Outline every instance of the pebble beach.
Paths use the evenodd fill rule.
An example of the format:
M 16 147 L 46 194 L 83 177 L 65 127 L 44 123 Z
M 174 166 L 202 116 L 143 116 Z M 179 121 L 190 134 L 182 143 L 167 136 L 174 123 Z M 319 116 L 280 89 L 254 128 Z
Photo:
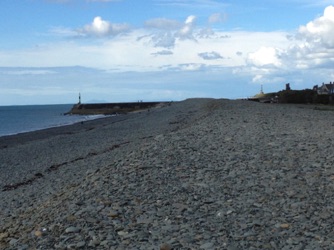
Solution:
M 334 249 L 334 111 L 316 108 L 311 105 L 267 104 L 238 100 L 195 98 L 145 111 L 94 120 L 71 125 L 0 138 L 0 249 L 137 249 L 142 250 L 203 249 L 207 250 L 216 249 Z

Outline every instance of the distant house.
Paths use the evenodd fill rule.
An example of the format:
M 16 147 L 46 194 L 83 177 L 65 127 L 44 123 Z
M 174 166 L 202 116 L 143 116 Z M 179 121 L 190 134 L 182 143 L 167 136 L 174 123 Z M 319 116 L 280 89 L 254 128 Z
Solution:
M 322 83 L 322 84 L 319 88 L 317 84 L 315 87 L 314 85 L 313 90 L 317 91 L 317 94 L 320 95 L 333 95 L 334 93 L 334 83 L 330 82 L 329 84 Z

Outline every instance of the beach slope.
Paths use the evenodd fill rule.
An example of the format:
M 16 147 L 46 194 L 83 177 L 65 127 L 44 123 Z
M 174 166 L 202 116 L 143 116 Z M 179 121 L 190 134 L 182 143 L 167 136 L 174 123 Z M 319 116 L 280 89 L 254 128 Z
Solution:
M 334 235 L 334 167 L 333 146 L 334 112 L 315 109 L 310 106 L 263 104 L 248 101 L 198 98 L 191 99 L 148 111 L 100 119 L 78 124 L 7 137 L 0 137 L 0 249 L 261 249 L 333 249 Z

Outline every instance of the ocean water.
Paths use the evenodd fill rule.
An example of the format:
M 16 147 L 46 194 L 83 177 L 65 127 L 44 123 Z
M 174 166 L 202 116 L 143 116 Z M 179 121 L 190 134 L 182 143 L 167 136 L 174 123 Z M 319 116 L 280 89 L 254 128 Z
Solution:
M 72 108 L 73 104 L 64 104 L 62 105 L 38 105 L 16 106 L 0 106 L 0 136 L 18 134 L 18 133 L 34 131 L 47 128 L 67 125 L 72 124 L 79 122 L 104 117 L 100 115 L 93 116 L 63 115 L 67 112 Z

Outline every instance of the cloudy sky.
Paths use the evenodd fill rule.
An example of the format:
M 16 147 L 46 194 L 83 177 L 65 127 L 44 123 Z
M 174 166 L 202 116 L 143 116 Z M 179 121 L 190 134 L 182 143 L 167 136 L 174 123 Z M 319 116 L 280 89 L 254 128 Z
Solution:
M 52 104 L 77 102 L 78 93 L 81 93 L 83 102 L 101 102 L 179 100 L 194 97 L 228 98 L 233 99 L 253 96 L 259 92 L 262 84 L 265 92 L 278 91 L 284 88 L 287 82 L 294 89 L 312 88 L 316 84 L 334 81 L 334 0 L 157 0 L 0 0 L 0 105 L 25 104 Z

